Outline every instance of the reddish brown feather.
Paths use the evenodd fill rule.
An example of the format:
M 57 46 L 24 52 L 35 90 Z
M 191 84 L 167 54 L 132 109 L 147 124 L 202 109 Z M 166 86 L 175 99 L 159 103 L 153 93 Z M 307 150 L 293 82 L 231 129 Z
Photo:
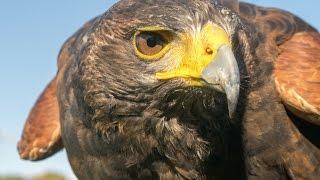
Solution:
M 296 115 L 313 123 L 320 125 L 320 34 L 312 32 L 303 32 L 296 34 L 287 42 L 280 46 L 281 52 L 275 63 L 275 69 L 274 74 L 276 86 L 279 93 L 284 102 L 288 105 L 289 109 Z
M 57 84 L 55 78 L 47 87 L 43 93 L 39 98 L 35 105 L 30 113 L 25 125 L 23 133 L 20 141 L 18 145 L 18 150 L 21 158 L 31 160 L 38 160 L 43 159 L 58 151 L 63 148 L 61 137 L 60 125 L 59 118 L 59 110 L 58 103 L 56 95 L 56 89 Z
M 39 160 L 44 159 L 52 155 L 63 148 L 60 125 L 59 106 L 57 96 L 58 81 L 59 77 L 58 76 L 53 79 L 45 89 L 41 95 L 32 109 L 27 119 L 21 139 L 18 144 L 18 150 L 21 158 L 28 160 Z M 66 41 L 62 48 L 58 58 L 58 73 L 64 74 L 63 73 L 65 65 L 69 62 L 71 54 L 70 51 L 70 47 L 75 43 L 75 39 L 76 38 L 72 37 Z

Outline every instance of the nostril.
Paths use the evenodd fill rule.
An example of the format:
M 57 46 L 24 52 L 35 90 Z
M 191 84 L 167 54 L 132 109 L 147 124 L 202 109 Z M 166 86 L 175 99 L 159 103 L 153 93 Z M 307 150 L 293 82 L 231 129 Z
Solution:
M 206 48 L 206 52 L 208 55 L 212 55 L 213 54 L 213 50 L 210 48 Z

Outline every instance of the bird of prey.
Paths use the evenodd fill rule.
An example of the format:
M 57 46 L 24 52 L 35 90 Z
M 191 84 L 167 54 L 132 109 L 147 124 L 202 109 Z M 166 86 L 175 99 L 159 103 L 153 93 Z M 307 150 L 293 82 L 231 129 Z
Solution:
M 261 7 L 232 0 L 120 0 L 105 13 L 88 22 L 65 43 L 58 58 L 58 73 L 42 94 L 32 110 L 26 123 L 18 148 L 21 158 L 35 161 L 46 158 L 65 147 L 71 167 L 79 179 L 320 179 L 320 90 L 320 34 L 311 26 L 293 14 L 279 9 Z

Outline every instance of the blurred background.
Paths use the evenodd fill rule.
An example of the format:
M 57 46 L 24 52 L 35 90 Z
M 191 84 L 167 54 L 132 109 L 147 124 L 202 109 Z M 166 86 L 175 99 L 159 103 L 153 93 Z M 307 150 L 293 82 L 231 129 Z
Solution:
M 48 1 L 38 0 L 23 1 L 19 0 L 1 0 L 0 5 L 0 116 L 0 180 L 8 178 L 22 179 L 75 179 L 67 160 L 65 152 L 63 151 L 45 161 L 37 162 L 27 162 L 19 159 L 16 149 L 16 143 L 20 137 L 24 122 L 30 109 L 40 93 L 46 85 L 56 73 L 56 58 L 63 42 L 79 28 L 83 23 L 107 10 L 116 0 L 67 1 L 63 0 Z M 298 15 L 318 29 L 320 29 L 320 18 L 319 14 L 320 1 L 316 0 L 293 1 L 289 0 L 244 0 L 246 1 L 265 6 L 281 8 L 292 12 Z

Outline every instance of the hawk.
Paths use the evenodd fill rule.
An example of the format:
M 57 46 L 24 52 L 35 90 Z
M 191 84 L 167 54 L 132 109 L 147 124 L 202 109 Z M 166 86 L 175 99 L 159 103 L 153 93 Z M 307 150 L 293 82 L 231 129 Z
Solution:
M 44 159 L 65 147 L 71 167 L 79 179 L 257 179 L 320 179 L 319 127 L 320 123 L 320 34 L 311 26 L 293 14 L 277 9 L 260 7 L 235 0 L 120 0 L 105 13 L 89 22 L 65 42 L 58 58 L 58 72 L 35 104 L 27 120 L 18 148 L 21 158 L 34 161 Z

